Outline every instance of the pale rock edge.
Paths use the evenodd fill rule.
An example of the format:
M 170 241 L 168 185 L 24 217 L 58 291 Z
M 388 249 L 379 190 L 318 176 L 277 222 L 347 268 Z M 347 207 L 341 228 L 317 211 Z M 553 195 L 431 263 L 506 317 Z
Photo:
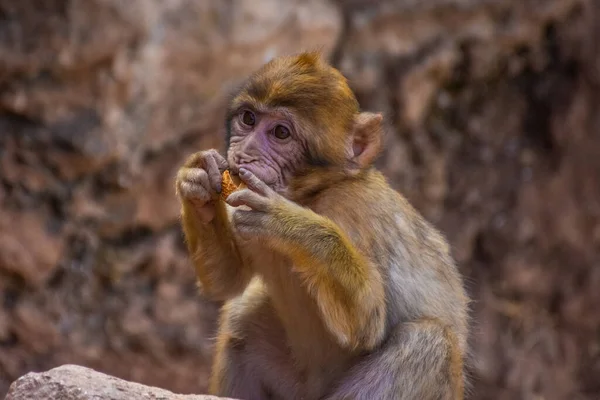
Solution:
M 85 367 L 74 365 L 64 365 L 45 372 L 37 373 L 31 372 L 24 375 L 12 383 L 5 400 L 48 400 L 52 399 L 71 400 L 125 400 L 136 399 L 167 400 L 207 400 L 228 399 L 206 395 L 185 395 L 175 394 L 170 391 L 124 380 Z

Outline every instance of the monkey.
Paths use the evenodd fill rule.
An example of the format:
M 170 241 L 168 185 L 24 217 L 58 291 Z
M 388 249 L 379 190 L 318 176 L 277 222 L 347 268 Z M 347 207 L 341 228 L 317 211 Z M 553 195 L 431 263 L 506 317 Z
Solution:
M 393 189 L 375 165 L 384 138 L 383 114 L 361 110 L 347 79 L 318 52 L 306 52 L 274 58 L 250 75 L 233 96 L 226 112 L 225 156 L 215 149 L 199 151 L 188 158 L 176 175 L 176 192 L 181 204 L 181 225 L 202 294 L 222 303 L 208 390 L 210 394 L 247 400 L 270 399 L 338 400 L 359 399 L 462 399 L 465 395 L 469 298 L 445 237 L 415 209 L 403 195 Z M 222 188 L 221 176 L 227 169 L 245 184 L 224 199 L 219 196 Z

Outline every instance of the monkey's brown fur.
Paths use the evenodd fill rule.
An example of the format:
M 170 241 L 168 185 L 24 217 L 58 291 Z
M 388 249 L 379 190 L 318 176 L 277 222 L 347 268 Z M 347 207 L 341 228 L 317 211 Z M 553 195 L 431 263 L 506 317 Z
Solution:
M 463 362 L 466 349 L 468 299 L 444 238 L 418 214 L 403 196 L 391 189 L 382 174 L 371 166 L 381 142 L 380 116 L 359 112 L 358 105 L 344 78 L 312 53 L 274 60 L 253 75 L 232 103 L 231 113 L 244 104 L 266 113 L 283 109 L 293 115 L 306 144 L 306 163 L 291 179 L 280 197 L 251 176 L 246 190 L 263 191 L 270 200 L 264 212 L 239 212 L 217 196 L 214 217 L 208 224 L 200 221 L 184 177 L 186 168 L 199 167 L 200 152 L 186 162 L 178 179 L 178 190 L 182 203 L 182 225 L 203 293 L 215 299 L 224 300 L 209 393 L 244 399 L 462 399 L 464 394 Z M 241 202 L 244 190 L 229 196 L 228 203 Z M 357 152 L 349 156 L 347 141 L 352 140 Z M 244 238 L 244 229 L 259 238 Z M 223 160 L 220 171 L 228 167 Z

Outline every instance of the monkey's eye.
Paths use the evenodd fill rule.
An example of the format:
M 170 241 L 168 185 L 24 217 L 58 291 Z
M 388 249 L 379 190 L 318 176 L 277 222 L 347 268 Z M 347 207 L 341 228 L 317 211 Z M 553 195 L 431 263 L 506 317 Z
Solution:
M 284 140 L 282 139 L 287 139 L 290 135 L 289 128 L 288 130 L 285 126 L 279 125 L 274 129 L 274 135 L 277 139 Z
M 255 122 L 255 115 L 251 112 L 246 110 L 246 111 L 243 112 L 241 118 L 243 123 L 248 126 L 254 126 Z

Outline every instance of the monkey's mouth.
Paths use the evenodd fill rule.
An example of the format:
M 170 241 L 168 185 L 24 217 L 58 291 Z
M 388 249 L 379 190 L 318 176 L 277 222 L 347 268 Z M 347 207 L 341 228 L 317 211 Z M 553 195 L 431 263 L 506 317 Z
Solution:
M 257 178 L 268 186 L 272 188 L 277 185 L 277 175 L 276 171 L 270 169 L 258 160 L 251 161 L 253 162 L 234 163 L 230 163 L 229 171 L 231 176 L 234 181 L 241 181 L 241 178 L 239 176 L 239 170 L 242 168 L 248 171 Z

